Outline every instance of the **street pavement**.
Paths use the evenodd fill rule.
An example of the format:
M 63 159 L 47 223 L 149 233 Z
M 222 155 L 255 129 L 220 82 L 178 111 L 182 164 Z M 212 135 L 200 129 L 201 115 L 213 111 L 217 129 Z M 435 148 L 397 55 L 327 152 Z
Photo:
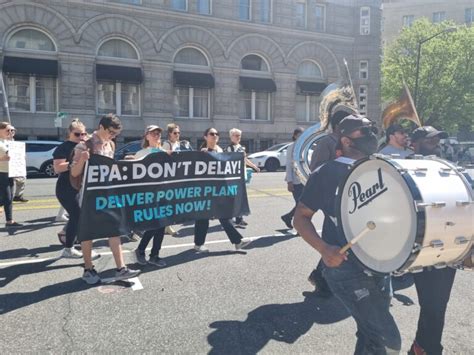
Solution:
M 166 268 L 142 267 L 142 273 L 133 285 L 111 284 L 88 286 L 79 279 L 82 273 L 80 261 L 57 259 L 60 249 L 56 235 L 63 225 L 54 221 L 59 205 L 54 197 L 55 179 L 28 179 L 26 196 L 31 201 L 14 205 L 14 218 L 26 226 L 11 234 L 0 228 L 0 275 L 1 353 L 56 353 L 77 352 L 213 354 L 277 354 L 300 353 L 327 354 L 351 354 L 355 345 L 355 323 L 336 299 L 320 299 L 314 296 L 306 278 L 320 257 L 293 231 L 285 229 L 279 217 L 293 207 L 292 197 L 286 190 L 282 172 L 255 174 L 247 190 L 252 214 L 246 218 L 250 226 L 241 230 L 243 237 L 255 239 L 244 251 L 236 252 L 217 223 L 212 221 L 207 243 L 211 253 L 202 255 L 193 253 L 193 224 L 178 226 L 180 237 L 166 236 L 161 255 L 168 264 Z M 443 341 L 447 354 L 470 354 L 474 353 L 473 326 L 473 293 L 471 271 L 458 271 L 449 304 Z M 419 309 L 414 287 L 407 281 L 395 283 L 396 291 L 392 303 L 392 312 L 399 326 L 403 342 L 403 351 L 407 351 L 414 337 Z M 102 256 L 95 264 L 102 277 L 112 277 L 114 265 L 106 240 L 94 243 Z M 123 240 L 126 260 L 133 267 L 137 267 L 131 253 L 138 243 Z M 319 214 L 313 219 L 319 230 L 322 220 Z

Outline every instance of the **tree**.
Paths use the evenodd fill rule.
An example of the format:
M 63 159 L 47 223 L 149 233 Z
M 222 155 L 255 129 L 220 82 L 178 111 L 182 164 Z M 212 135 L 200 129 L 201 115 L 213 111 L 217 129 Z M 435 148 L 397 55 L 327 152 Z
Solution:
M 422 44 L 421 51 L 417 102 L 416 107 L 421 120 L 427 125 L 432 125 L 453 133 L 463 130 L 474 130 L 474 26 L 459 26 L 455 32 L 444 33 Z M 419 19 L 411 27 L 403 29 L 398 39 L 385 49 L 382 65 L 382 96 L 384 101 L 392 101 L 397 100 L 402 88 L 404 78 L 413 96 L 415 89 L 416 65 L 418 45 L 419 42 L 456 24 L 446 21 L 440 24 L 434 24 L 425 19 Z

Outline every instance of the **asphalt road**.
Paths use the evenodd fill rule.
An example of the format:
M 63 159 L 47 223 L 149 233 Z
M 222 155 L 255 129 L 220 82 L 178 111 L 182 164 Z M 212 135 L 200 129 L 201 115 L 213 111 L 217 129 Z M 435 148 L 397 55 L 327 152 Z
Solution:
M 256 239 L 244 252 L 236 252 L 216 222 L 211 224 L 207 245 L 211 251 L 208 255 L 198 255 L 191 251 L 193 236 L 193 225 L 179 226 L 181 234 L 179 238 L 166 237 L 161 255 L 169 265 L 162 269 L 146 266 L 133 288 L 115 284 L 89 287 L 80 280 L 81 272 L 80 261 L 56 260 L 59 250 L 56 235 L 63 225 L 53 222 L 58 206 L 54 196 L 54 179 L 28 179 L 26 197 L 32 200 L 25 204 L 14 204 L 14 218 L 27 224 L 10 236 L 5 229 L 0 229 L 0 304 L 1 326 L 0 348 L 2 353 L 50 352 L 54 353 L 77 352 L 151 353 L 274 354 L 302 353 L 325 354 L 348 354 L 353 352 L 355 341 L 355 323 L 336 299 L 321 300 L 313 295 L 307 276 L 319 258 L 294 232 L 286 230 L 278 217 L 292 208 L 292 198 L 285 188 L 282 172 L 255 174 L 248 191 L 252 214 L 247 219 L 249 226 L 242 232 L 243 236 Z M 472 272 L 458 270 L 447 314 L 444 343 L 447 354 L 469 354 L 474 352 Z M 401 331 L 404 351 L 408 349 L 414 337 L 419 310 L 415 289 L 409 284 L 399 285 L 392 303 L 392 311 Z M 114 264 L 104 241 L 99 241 L 94 244 L 104 254 L 95 264 L 102 277 L 111 276 Z M 133 265 L 132 251 L 138 243 L 125 241 L 126 261 Z M 318 214 L 314 222 L 320 227 L 322 218 Z

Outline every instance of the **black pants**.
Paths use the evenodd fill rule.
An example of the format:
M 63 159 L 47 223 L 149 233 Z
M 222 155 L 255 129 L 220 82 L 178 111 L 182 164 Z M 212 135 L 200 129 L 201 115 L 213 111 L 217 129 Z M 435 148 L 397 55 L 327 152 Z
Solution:
M 6 221 L 10 221 L 13 220 L 12 214 L 12 210 L 13 192 L 14 179 L 8 177 L 8 173 L 3 173 L 3 171 L 0 175 L 0 201 L 4 208 Z
M 293 197 L 295 202 L 295 206 L 293 208 L 290 212 L 285 215 L 290 217 L 293 218 L 296 208 L 297 205 L 304 189 L 304 185 L 302 184 L 294 184 L 293 186 L 294 188 L 292 192 Z
M 147 246 L 152 238 L 153 242 L 152 248 L 150 253 L 150 257 L 158 256 L 161 248 L 164 237 L 165 231 L 165 227 L 153 230 L 149 230 L 144 233 L 138 246 L 138 250 L 144 254 Z
M 422 272 L 413 274 L 413 276 L 417 292 L 420 306 L 420 312 L 416 337 L 416 342 L 430 355 L 435 355 L 442 354 L 443 346 L 442 348 L 441 341 L 444 325 L 446 310 L 455 276 L 456 270 L 451 268 L 426 270 Z
M 195 226 L 194 241 L 195 245 L 200 246 L 204 244 L 205 242 L 209 226 L 209 222 L 208 218 L 203 220 L 195 220 Z M 234 227 L 229 219 L 219 219 L 220 223 L 224 229 L 228 237 L 232 244 L 238 244 L 242 241 L 242 236 Z
M 75 239 L 77 235 L 79 222 L 80 212 L 80 208 L 78 203 L 77 198 L 78 191 L 73 188 L 68 184 L 56 184 L 56 196 L 61 204 L 68 213 L 69 217 L 65 230 L 66 234 L 66 241 L 65 246 L 69 248 L 73 247 Z

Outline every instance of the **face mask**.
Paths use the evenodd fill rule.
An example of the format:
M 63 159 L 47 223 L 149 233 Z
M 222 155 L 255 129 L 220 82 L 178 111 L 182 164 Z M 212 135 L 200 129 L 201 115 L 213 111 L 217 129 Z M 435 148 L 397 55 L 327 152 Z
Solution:
M 352 147 L 356 149 L 362 153 L 366 155 L 370 155 L 376 152 L 377 150 L 378 143 L 376 135 L 372 133 L 368 133 L 370 134 L 357 138 L 350 138 L 353 144 L 353 146 Z

